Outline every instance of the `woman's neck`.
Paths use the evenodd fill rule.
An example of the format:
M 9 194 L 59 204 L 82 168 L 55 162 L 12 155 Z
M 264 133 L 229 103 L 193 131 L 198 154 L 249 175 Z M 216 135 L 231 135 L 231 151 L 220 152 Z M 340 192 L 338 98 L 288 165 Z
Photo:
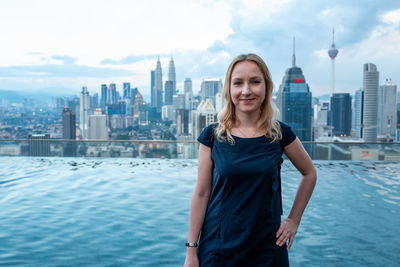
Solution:
M 236 122 L 234 127 L 249 128 L 257 128 L 257 124 L 259 120 L 260 114 L 259 112 L 255 113 L 240 113 L 238 112 L 235 114 L 236 118 Z

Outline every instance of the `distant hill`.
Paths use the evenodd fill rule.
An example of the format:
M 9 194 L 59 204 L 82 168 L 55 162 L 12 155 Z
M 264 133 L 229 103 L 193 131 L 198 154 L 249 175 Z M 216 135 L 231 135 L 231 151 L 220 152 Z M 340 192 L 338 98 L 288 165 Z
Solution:
M 317 99 L 318 97 L 320 103 L 327 101 L 330 101 L 330 94 L 323 94 L 325 95 L 317 96 Z
M 67 93 L 65 89 L 62 89 L 62 91 L 56 90 L 51 90 L 56 92 L 58 93 L 49 92 L 48 90 L 38 91 L 22 91 L 8 90 L 4 90 L 0 89 L 0 99 L 4 99 L 12 103 L 22 103 L 23 99 L 25 98 L 29 99 L 33 99 L 38 102 L 42 103 L 51 101 L 52 98 L 55 97 L 69 96 L 74 95 L 73 91 L 72 90 L 68 92 Z

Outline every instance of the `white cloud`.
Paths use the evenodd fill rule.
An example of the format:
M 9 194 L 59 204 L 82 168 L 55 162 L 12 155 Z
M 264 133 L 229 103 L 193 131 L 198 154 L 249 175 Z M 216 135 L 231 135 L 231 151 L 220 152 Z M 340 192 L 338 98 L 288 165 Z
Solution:
M 68 69 L 72 77 L 86 67 L 93 69 L 88 78 L 23 78 L 26 88 L 52 87 L 75 88 L 78 92 L 83 84 L 96 91 L 102 83 L 114 83 L 130 82 L 145 95 L 149 94 L 150 80 L 150 70 L 155 68 L 157 55 L 161 57 L 164 79 L 167 75 L 170 53 L 174 56 L 179 87 L 185 77 L 192 78 L 194 91 L 198 90 L 202 77 L 223 78 L 230 60 L 238 54 L 252 52 L 260 54 L 266 61 L 272 74 L 277 89 L 286 68 L 290 66 L 292 50 L 291 39 L 295 34 L 297 62 L 303 70 L 315 96 L 329 91 L 330 81 L 330 60 L 327 53 L 331 43 L 331 29 L 335 26 L 335 42 L 340 53 L 336 59 L 336 86 L 338 90 L 353 91 L 362 85 L 362 63 L 375 62 L 381 72 L 381 77 L 389 75 L 399 84 L 400 71 L 397 66 L 400 59 L 399 38 L 400 8 L 389 9 L 397 3 L 387 0 L 377 8 L 375 3 L 356 4 L 341 0 L 327 6 L 319 1 L 281 0 L 266 1 L 260 0 L 180 0 L 164 1 L 160 0 L 140 1 L 119 0 L 113 1 L 104 0 L 66 1 L 39 0 L 35 1 L 15 0 L 3 5 L 0 11 L 0 31 L 2 35 L 2 45 L 0 67 L 53 65 L 70 64 L 60 67 L 58 73 L 42 68 L 25 68 L 34 72 L 48 72 L 54 75 Z M 8 80 L 0 79 L 0 89 L 15 82 L 15 87 L 22 88 L 17 77 Z M 111 70 L 102 78 L 92 78 L 105 68 Z M 109 78 L 115 74 L 133 73 L 129 76 Z M 112 64 L 100 64 L 105 59 Z M 3 76 L 8 73 L 3 67 Z M 62 57 L 72 59 L 66 62 Z M 21 69 L 16 67 L 13 71 Z
M 220 2 L 203 4 L 197 1 L 174 0 L 170 1 L 130 1 L 126 0 L 108 1 L 88 0 L 54 1 L 50 0 L 28 1 L 8 2 L 7 7 L 0 10 L 0 31 L 4 41 L 0 55 L 3 64 L 10 65 L 31 64 L 26 52 L 35 51 L 45 51 L 50 54 L 60 54 L 79 58 L 77 64 L 96 64 L 104 58 L 117 58 L 132 54 L 167 53 L 175 50 L 188 49 L 204 49 L 212 45 L 215 40 L 226 38 L 232 31 L 229 25 L 230 19 L 229 5 Z
M 398 9 L 387 12 L 382 15 L 381 16 L 381 20 L 383 23 L 396 25 L 399 26 L 400 24 L 400 8 Z

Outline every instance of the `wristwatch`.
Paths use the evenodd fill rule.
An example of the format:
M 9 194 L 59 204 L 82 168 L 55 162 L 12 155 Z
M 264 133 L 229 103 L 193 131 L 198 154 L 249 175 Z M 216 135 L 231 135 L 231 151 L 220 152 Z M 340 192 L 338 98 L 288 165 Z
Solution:
M 196 247 L 199 245 L 197 243 L 193 242 L 186 242 L 185 245 L 187 247 Z

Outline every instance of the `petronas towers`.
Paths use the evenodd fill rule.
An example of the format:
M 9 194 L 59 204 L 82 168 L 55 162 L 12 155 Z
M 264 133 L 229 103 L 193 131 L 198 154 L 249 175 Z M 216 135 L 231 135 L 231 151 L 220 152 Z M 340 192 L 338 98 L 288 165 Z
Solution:
M 172 104 L 172 100 L 173 96 L 176 92 L 176 78 L 175 65 L 172 56 L 169 64 L 168 79 L 165 83 L 164 100 L 163 102 L 163 85 L 162 70 L 161 66 L 160 59 L 157 60 L 156 69 L 151 71 L 151 107 L 155 107 L 157 112 L 161 112 L 161 108 L 163 104 L 170 105 Z

